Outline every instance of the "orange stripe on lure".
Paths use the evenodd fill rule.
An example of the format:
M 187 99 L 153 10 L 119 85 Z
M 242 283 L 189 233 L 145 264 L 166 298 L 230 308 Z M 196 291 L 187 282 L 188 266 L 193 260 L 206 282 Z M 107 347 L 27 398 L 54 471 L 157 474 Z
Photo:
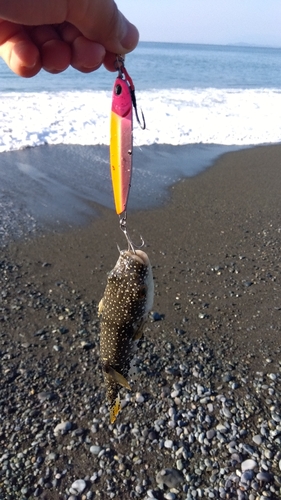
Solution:
M 133 124 L 133 117 L 132 108 L 135 107 L 136 117 L 141 128 L 145 128 L 145 122 L 142 113 L 143 123 L 141 124 L 137 113 L 135 91 L 133 83 L 124 66 L 124 62 L 123 58 L 117 57 L 118 75 L 115 81 L 113 89 L 111 113 L 110 140 L 110 166 L 115 206 L 117 214 L 119 215 L 126 211 L 131 183 L 132 169 L 133 138 L 132 134 Z

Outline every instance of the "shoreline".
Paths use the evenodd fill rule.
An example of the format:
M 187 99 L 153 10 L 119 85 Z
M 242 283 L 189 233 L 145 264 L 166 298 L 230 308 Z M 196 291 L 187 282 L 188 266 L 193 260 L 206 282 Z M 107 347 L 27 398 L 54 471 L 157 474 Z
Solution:
M 100 207 L 114 208 L 110 175 L 108 146 L 55 145 L 55 146 L 44 145 L 38 147 L 8 152 L 0 154 L 0 208 L 2 216 L 2 224 L 0 228 L 0 243 L 9 241 L 9 237 L 21 237 L 26 233 L 35 234 L 37 230 L 52 229 L 59 230 L 63 227 L 78 227 L 86 224 L 99 214 Z M 152 209 L 162 205 L 168 201 L 168 191 L 171 186 L 182 178 L 193 176 L 210 167 L 218 156 L 234 147 L 201 144 L 181 146 L 161 145 L 154 144 L 150 146 L 135 147 L 134 152 L 132 186 L 129 199 L 128 210 L 134 212 L 143 208 Z
M 140 374 L 131 394 L 122 390 L 123 409 L 114 427 L 110 425 L 99 361 L 97 305 L 103 294 L 107 273 L 114 265 L 118 256 L 117 243 L 122 249 L 126 241 L 118 227 L 118 217 L 108 208 L 101 208 L 101 215 L 86 227 L 44 234 L 26 241 L 18 241 L 1 250 L 1 367 L 2 383 L 0 387 L 1 415 L 0 446 L 3 450 L 2 461 L 11 474 L 0 486 L 0 492 L 6 500 L 36 496 L 49 500 L 93 498 L 149 498 L 186 500 L 193 498 L 192 491 L 200 488 L 204 498 L 219 498 L 220 493 L 247 500 L 265 491 L 275 500 L 281 495 L 280 412 L 281 383 L 280 302 L 281 184 L 280 167 L 281 149 L 279 145 L 245 150 L 223 155 L 214 166 L 196 176 L 181 181 L 170 188 L 169 202 L 158 208 L 128 213 L 128 229 L 133 242 L 143 235 L 155 278 L 155 298 L 154 309 L 163 319 L 159 321 L 148 320 L 138 353 Z M 158 473 L 163 469 L 170 469 L 164 483 Z M 242 475 L 248 465 L 250 471 L 247 478 Z M 14 462 L 20 465 L 14 476 Z

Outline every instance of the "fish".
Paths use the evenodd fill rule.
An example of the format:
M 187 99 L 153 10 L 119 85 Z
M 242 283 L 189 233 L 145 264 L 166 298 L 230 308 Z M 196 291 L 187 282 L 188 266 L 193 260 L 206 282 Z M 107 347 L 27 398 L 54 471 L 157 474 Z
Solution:
M 136 344 L 143 334 L 143 327 L 153 306 L 154 288 L 152 269 L 148 256 L 143 250 L 137 249 L 121 250 L 115 266 L 108 274 L 104 295 L 99 304 L 99 313 L 101 317 L 100 340 L 100 355 L 103 374 L 106 388 L 110 414 L 110 423 L 114 423 L 121 409 L 119 391 L 121 387 L 132 390 L 128 380 L 129 372 L 132 367 Z
M 113 88 L 110 127 L 110 167 L 113 191 L 116 213 L 119 215 L 126 210 L 131 185 L 132 167 L 133 135 L 132 136 L 133 122 L 132 109 L 133 105 L 132 100 L 131 87 L 125 78 L 122 78 L 122 74 L 116 78 Z

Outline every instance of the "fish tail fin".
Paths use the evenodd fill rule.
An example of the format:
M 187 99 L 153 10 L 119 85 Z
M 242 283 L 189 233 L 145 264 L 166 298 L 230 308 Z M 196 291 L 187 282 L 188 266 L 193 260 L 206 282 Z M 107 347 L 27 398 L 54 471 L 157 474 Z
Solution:
M 118 384 L 124 387 L 129 390 L 131 390 L 131 388 L 128 382 L 124 376 L 109 365 L 107 365 L 106 368 L 106 373 Z
M 115 421 L 121 409 L 121 404 L 119 395 L 119 393 L 113 402 L 110 408 L 110 421 L 112 425 Z

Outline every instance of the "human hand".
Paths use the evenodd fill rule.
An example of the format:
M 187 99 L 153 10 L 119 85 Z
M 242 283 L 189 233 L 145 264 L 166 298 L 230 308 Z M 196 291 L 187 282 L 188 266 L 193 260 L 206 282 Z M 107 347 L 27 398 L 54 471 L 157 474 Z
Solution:
M 63 71 L 70 65 L 76 69 L 86 73 L 96 70 L 103 64 L 110 71 L 114 71 L 115 54 L 124 54 L 133 50 L 138 42 L 138 31 L 121 13 L 113 0 L 0 0 L 0 55 L 10 68 L 14 72 L 20 76 L 31 77 L 37 74 L 42 68 L 51 73 L 58 73 Z

